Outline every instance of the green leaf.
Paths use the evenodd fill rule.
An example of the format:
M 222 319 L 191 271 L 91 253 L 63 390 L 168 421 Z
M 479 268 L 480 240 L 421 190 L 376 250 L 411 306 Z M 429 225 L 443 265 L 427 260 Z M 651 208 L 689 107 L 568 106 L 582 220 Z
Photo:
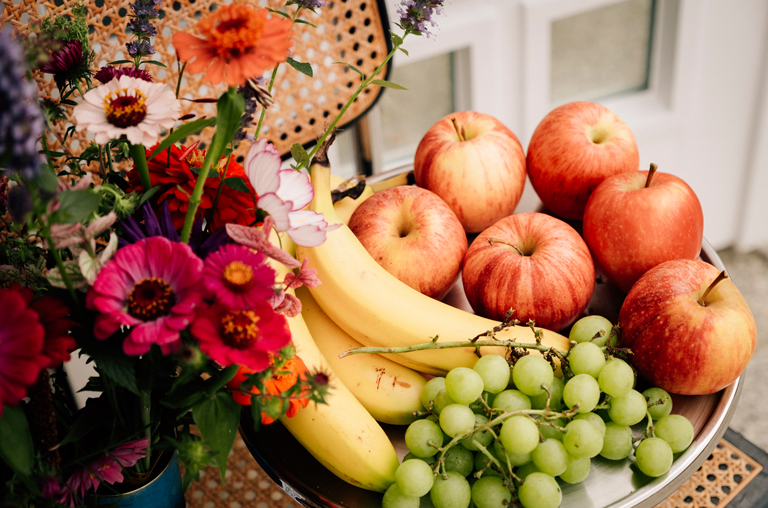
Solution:
M 131 60 L 121 60 L 117 61 L 109 62 L 108 65 L 113 65 L 124 64 L 128 63 L 129 64 L 135 63 Z
M 390 30 L 391 38 L 392 41 L 394 46 L 398 47 L 403 44 L 403 38 L 399 36 Z
M 206 154 L 206 161 L 209 161 L 209 168 L 220 159 L 227 146 L 231 141 L 240 124 L 240 120 L 245 110 L 245 99 L 237 92 L 235 88 L 231 88 L 218 98 L 217 105 L 216 131 Z
M 299 62 L 289 57 L 287 59 L 287 63 L 292 67 L 303 74 L 307 75 L 309 77 L 313 77 L 313 72 L 312 68 L 310 64 L 306 62 Z
M 229 393 L 222 392 L 204 400 L 192 408 L 192 416 L 205 444 L 213 451 L 217 451 L 216 461 L 221 473 L 223 483 L 226 471 L 227 459 L 234 443 L 239 423 L 241 406 L 235 402 Z
M 78 344 L 82 346 L 82 353 L 90 357 L 95 363 L 98 368 L 99 374 L 113 380 L 116 384 L 139 396 L 139 390 L 136 379 L 136 357 L 132 357 L 122 354 L 122 336 L 118 333 L 109 340 L 99 340 L 92 336 L 83 334 L 78 340 Z
M 317 28 L 317 26 L 307 21 L 301 19 L 297 19 L 293 22 L 299 24 L 304 24 L 309 25 L 315 28 Z
M 39 174 L 35 176 L 34 180 L 37 185 L 44 190 L 50 193 L 54 192 L 58 186 L 58 180 L 56 176 L 55 171 L 46 164 L 42 166 L 42 170 Z
M 268 8 L 269 12 L 283 16 L 289 19 L 291 19 L 291 16 L 288 14 L 284 12 L 270 8 Z
M 33 443 L 25 413 L 21 407 L 5 407 L 3 414 L 0 418 L 0 458 L 12 469 L 18 474 L 28 477 L 31 473 L 34 460 L 34 452 Z
M 62 207 L 58 210 L 66 214 L 65 222 L 70 223 L 84 222 L 90 215 L 98 209 L 101 197 L 98 193 L 90 189 L 83 189 L 79 190 L 70 190 L 64 191 L 58 194 L 57 198 Z
M 78 105 L 77 102 L 70 100 L 66 99 L 68 100 L 61 100 L 61 104 L 63 104 L 71 106 L 76 106 Z
M 77 259 L 65 260 L 63 264 L 65 271 L 68 276 L 70 281 L 75 289 L 79 289 L 84 287 L 88 284 L 82 273 Z M 52 286 L 65 289 L 68 287 L 65 283 L 58 267 L 54 267 L 46 273 L 46 278 Z
M 167 68 L 167 66 L 161 62 L 156 61 L 152 60 L 143 60 L 141 63 L 156 65 L 165 68 Z
M 148 191 L 143 194 L 139 202 L 139 206 L 141 205 L 149 199 L 156 193 L 160 191 L 161 187 L 159 186 L 155 186 Z
M 344 65 L 348 67 L 357 73 L 364 79 L 365 79 L 365 75 L 356 67 L 348 63 L 342 62 L 332 62 L 335 64 L 339 64 Z
M 291 148 L 291 154 L 296 162 L 300 165 L 305 167 L 309 167 L 310 163 L 310 159 L 308 154 L 301 144 L 297 143 L 294 143 Z
M 371 84 L 399 90 L 408 90 L 408 89 L 402 86 L 392 82 L 385 80 L 378 79 L 376 80 L 371 81 Z
M 196 120 L 183 125 L 178 128 L 161 142 L 155 150 L 147 157 L 147 162 L 176 142 L 188 136 L 196 133 L 207 127 L 214 125 L 217 121 L 216 117 Z
M 409 55 L 408 51 L 401 47 L 398 47 L 398 51 L 399 50 L 405 54 L 407 55 L 405 56 L 409 56 Z
M 250 190 L 244 180 L 240 177 L 228 177 L 230 178 L 225 178 L 223 183 L 229 187 L 237 191 L 245 192 L 250 194 Z

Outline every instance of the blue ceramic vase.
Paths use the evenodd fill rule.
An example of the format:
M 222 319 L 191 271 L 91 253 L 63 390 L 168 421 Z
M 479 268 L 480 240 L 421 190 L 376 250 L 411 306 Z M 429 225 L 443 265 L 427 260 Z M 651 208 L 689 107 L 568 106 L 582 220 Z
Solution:
M 118 508 L 185 508 L 186 502 L 183 494 L 180 468 L 178 457 L 174 454 L 172 460 L 166 464 L 161 473 L 150 482 L 130 492 L 122 494 L 98 496 L 98 505 L 112 505 Z

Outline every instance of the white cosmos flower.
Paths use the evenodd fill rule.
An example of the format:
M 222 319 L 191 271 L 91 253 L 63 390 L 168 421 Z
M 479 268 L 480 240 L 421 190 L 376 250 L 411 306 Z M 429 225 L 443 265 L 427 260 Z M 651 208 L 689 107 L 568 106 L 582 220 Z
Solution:
M 74 115 L 77 131 L 85 130 L 95 135 L 95 143 L 102 144 L 125 135 L 130 143 L 136 145 L 141 144 L 148 148 L 156 143 L 162 129 L 170 129 L 180 115 L 181 104 L 172 91 L 164 83 L 151 83 L 138 78 L 123 75 L 103 85 L 90 90 L 84 96 L 84 101 L 74 108 Z
M 303 209 L 311 202 L 314 196 L 314 189 L 307 175 L 290 168 L 281 170 L 281 160 L 279 154 L 272 144 L 263 139 L 252 146 L 244 162 L 244 169 L 258 197 L 257 206 L 268 213 L 274 220 L 276 230 L 280 232 L 285 231 L 297 245 L 309 247 L 320 245 L 325 241 L 326 232 L 339 228 L 340 224 L 330 226 L 322 214 Z

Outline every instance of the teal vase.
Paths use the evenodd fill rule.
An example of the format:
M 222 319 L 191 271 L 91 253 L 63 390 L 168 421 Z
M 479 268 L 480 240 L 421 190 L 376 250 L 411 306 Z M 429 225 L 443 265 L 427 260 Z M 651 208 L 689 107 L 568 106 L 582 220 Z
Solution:
M 179 461 L 175 452 L 172 458 L 158 476 L 148 483 L 129 492 L 115 495 L 98 495 L 98 505 L 112 505 L 118 508 L 185 508 L 186 503 L 182 489 L 182 482 Z

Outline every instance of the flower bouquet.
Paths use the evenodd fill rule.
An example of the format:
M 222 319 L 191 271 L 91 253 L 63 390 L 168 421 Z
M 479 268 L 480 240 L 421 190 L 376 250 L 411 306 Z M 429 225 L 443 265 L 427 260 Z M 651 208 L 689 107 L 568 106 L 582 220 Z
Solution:
M 376 77 L 409 34 L 422 35 L 442 0 L 407 0 L 401 9 L 403 37 L 392 34 L 393 47 L 372 76 L 361 75 L 359 86 L 309 153 L 298 143 L 292 147 L 293 164 L 286 168 L 277 150 L 260 135 L 279 65 L 284 62 L 311 76 L 311 66 L 290 59 L 294 25 L 310 12 L 319 17 L 324 0 L 289 0 L 280 11 L 232 2 L 200 18 L 194 30 L 173 34 L 180 72 L 177 83 L 156 82 L 146 68 L 150 64 L 161 0 L 137 0 L 129 6 L 127 26 L 134 38 L 125 46 L 130 58 L 95 69 L 86 20 L 87 4 L 77 5 L 70 16 L 44 19 L 31 43 L 0 33 L 0 206 L 3 212 L 0 251 L 0 305 L 3 310 L 0 339 L 0 506 L 78 506 L 98 503 L 99 496 L 124 493 L 149 481 L 172 456 L 182 461 L 184 489 L 208 466 L 217 465 L 223 477 L 244 406 L 249 406 L 256 426 L 292 416 L 309 404 L 322 404 L 331 387 L 325 372 L 310 372 L 293 347 L 286 319 L 302 311 L 293 289 L 320 284 L 315 271 L 294 256 L 294 245 L 317 247 L 334 227 L 320 214 L 305 209 L 315 194 L 305 168 L 360 92 L 370 85 L 403 88 Z M 179 89 L 183 73 L 203 73 L 210 84 L 226 83 L 228 88 L 220 97 L 192 99 L 215 104 L 215 116 L 193 119 L 182 116 Z M 63 365 L 74 355 L 86 356 L 97 372 L 82 390 L 95 393 L 81 408 L 75 402 Z M 58 97 L 39 97 L 31 73 L 52 74 Z M 91 142 L 78 151 L 68 148 L 67 137 L 84 130 Z M 250 147 L 241 165 L 233 155 L 240 143 Z M 198 134 L 208 126 L 216 129 L 207 147 Z M 72 122 L 63 137 L 54 127 L 63 122 Z

